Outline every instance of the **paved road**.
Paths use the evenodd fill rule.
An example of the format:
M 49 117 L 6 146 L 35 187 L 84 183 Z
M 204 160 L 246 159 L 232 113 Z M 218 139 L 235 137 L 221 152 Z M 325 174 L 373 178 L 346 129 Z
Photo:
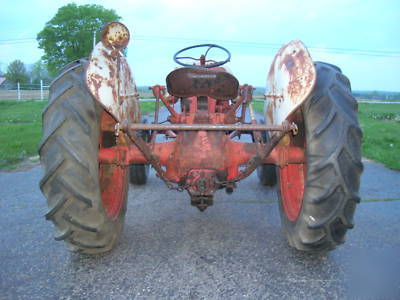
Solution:
M 357 100 L 358 103 L 369 103 L 376 104 L 374 103 L 383 104 L 400 104 L 400 101 L 383 101 L 375 100 L 377 101 L 371 100 Z
M 358 103 L 371 103 L 388 104 L 400 104 L 400 101 L 390 101 L 372 100 L 357 100 Z M 143 98 L 145 99 L 140 99 L 140 101 L 155 101 L 155 98 Z M 264 101 L 264 99 L 262 98 L 256 98 L 253 100 L 258 101 Z
M 133 299 L 160 298 L 253 299 L 296 298 L 305 299 L 342 298 L 400 299 L 400 201 L 382 201 L 382 199 L 400 199 L 400 172 L 390 171 L 375 163 L 365 162 L 361 195 L 363 199 L 374 201 L 361 203 L 356 214 L 356 226 L 348 235 L 347 243 L 333 252 L 317 255 L 303 254 L 289 248 L 281 232 L 275 190 L 261 186 L 254 175 L 239 184 L 239 188 L 230 197 L 221 191 L 216 194 L 216 204 L 202 213 L 189 204 L 189 197 L 185 194 L 167 190 L 161 182 L 152 174 L 147 187 L 131 187 L 125 230 L 119 247 L 110 253 L 92 257 L 68 252 L 61 243 L 53 240 L 53 225 L 42 218 L 48 208 L 37 186 L 42 171 L 39 166 L 26 171 L 0 173 L 0 299 Z

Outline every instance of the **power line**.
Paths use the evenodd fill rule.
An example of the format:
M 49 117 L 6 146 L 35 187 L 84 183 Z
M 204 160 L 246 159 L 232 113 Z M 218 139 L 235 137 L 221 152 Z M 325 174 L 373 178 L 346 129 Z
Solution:
M 32 38 L 19 38 L 15 39 L 8 39 L 0 40 L 0 45 L 14 45 L 21 44 L 32 43 L 37 42 L 36 39 Z
M 13 39 L 8 39 L 0 40 L 0 42 L 5 42 L 14 41 L 29 40 L 37 40 L 33 38 L 15 38 Z
M 171 37 L 149 36 L 141 36 L 139 35 L 134 38 L 138 40 L 157 42 L 163 41 L 166 42 L 180 42 L 185 41 L 198 42 L 202 42 L 228 44 L 235 46 L 252 48 L 277 50 L 281 48 L 283 44 L 246 41 L 219 40 L 209 40 L 199 39 L 185 38 Z M 310 46 L 308 49 L 318 52 L 328 52 L 340 54 L 348 54 L 357 55 L 372 56 L 395 57 L 400 57 L 400 51 L 369 50 L 363 49 L 336 48 Z
M 276 43 L 269 43 L 249 41 L 220 40 L 199 39 L 193 38 L 177 37 L 155 36 L 138 35 L 133 38 L 137 40 L 152 42 L 165 42 L 169 43 L 188 42 L 199 42 L 216 43 L 227 44 L 232 46 L 248 48 L 277 50 L 283 45 Z M 361 56 L 390 57 L 400 57 L 400 51 L 393 51 L 370 49 L 345 48 L 327 47 L 309 46 L 308 49 L 317 52 L 326 52 L 340 54 L 345 54 Z M 19 38 L 15 39 L 8 39 L 0 40 L 0 45 L 16 45 L 20 44 L 37 42 L 35 38 Z

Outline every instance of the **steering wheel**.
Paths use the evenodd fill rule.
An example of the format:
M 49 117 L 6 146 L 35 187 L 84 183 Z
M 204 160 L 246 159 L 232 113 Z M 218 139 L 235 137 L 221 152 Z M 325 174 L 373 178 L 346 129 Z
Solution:
M 178 64 L 182 66 L 189 67 L 210 68 L 211 68 L 223 65 L 230 61 L 231 55 L 231 53 L 225 48 L 221 46 L 214 44 L 199 44 L 201 45 L 196 45 L 184 48 L 175 53 L 174 57 L 174 61 Z M 225 52 L 228 57 L 224 60 L 222 61 L 206 60 L 207 55 L 208 53 L 212 48 L 216 48 L 220 49 Z M 200 58 L 196 58 L 188 56 L 177 56 L 181 53 L 191 49 L 197 48 L 201 48 L 202 47 L 208 47 L 208 48 L 203 56 L 202 54 Z M 200 61 L 200 65 L 193 65 L 181 62 L 180 59 L 191 59 L 195 61 Z M 214 62 L 210 64 L 205 64 L 208 62 Z

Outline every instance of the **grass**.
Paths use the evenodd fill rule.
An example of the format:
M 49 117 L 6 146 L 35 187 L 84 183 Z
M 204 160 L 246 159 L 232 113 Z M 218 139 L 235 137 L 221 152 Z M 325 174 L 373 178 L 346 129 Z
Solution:
M 25 101 L 21 102 L 13 101 L 0 101 L 0 142 L 1 146 L 0 151 L 0 169 L 9 169 L 14 167 L 17 163 L 37 154 L 37 148 L 41 135 L 41 111 L 48 101 Z
M 383 202 L 387 201 L 385 202 L 390 201 L 399 201 L 400 199 L 400 198 L 381 198 L 383 199 L 378 198 L 375 198 L 371 199 L 366 199 L 366 200 L 364 199 L 361 201 L 366 202 L 380 202 L 385 201 Z
M 252 102 L 252 106 L 255 111 L 259 113 L 263 113 L 264 111 L 264 104 L 265 104 L 264 100 L 258 101 L 260 100 L 253 100 Z
M 37 155 L 37 148 L 42 135 L 42 126 L 41 113 L 47 102 L 35 100 L 25 101 L 1 100 L 0 105 L 0 170 L 7 170 L 16 168 L 20 162 Z M 154 110 L 155 101 L 140 101 L 141 111 L 143 115 L 150 113 Z
M 41 129 L 41 111 L 48 101 L 0 101 L 0 169 L 12 169 L 20 162 L 37 155 L 37 148 L 42 134 Z M 363 156 L 382 163 L 387 167 L 396 170 L 400 170 L 400 104 L 359 103 L 359 120 L 364 134 L 362 146 Z M 154 101 L 140 101 L 141 110 L 143 115 L 153 112 L 155 103 Z M 259 112 L 263 111 L 264 101 L 255 101 L 253 105 L 254 109 Z
M 388 168 L 395 170 L 400 170 L 400 104 L 364 103 L 359 103 L 359 119 L 360 125 L 363 131 L 363 135 L 362 150 L 363 156 L 382 163 Z M 253 105 L 254 109 L 258 112 L 264 112 L 264 102 L 254 102 Z
M 146 115 L 149 114 L 154 113 L 155 107 L 155 101 L 140 101 L 141 113 L 142 115 Z M 160 109 L 163 105 L 161 101 L 160 100 Z
M 400 170 L 400 104 L 359 103 L 359 121 L 364 134 L 363 138 L 362 147 L 363 156 L 382 163 L 388 168 L 396 170 Z

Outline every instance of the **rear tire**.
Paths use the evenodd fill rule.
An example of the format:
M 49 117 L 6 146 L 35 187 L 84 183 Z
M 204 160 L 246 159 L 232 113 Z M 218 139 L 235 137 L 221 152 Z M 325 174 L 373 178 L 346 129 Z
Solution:
M 134 164 L 129 167 L 130 177 L 130 183 L 134 185 L 145 185 L 147 182 L 150 166 L 147 164 Z
M 44 169 L 44 175 L 40 183 L 40 188 L 47 199 L 49 210 L 45 216 L 47 220 L 52 220 L 58 231 L 55 240 L 63 240 L 71 251 L 91 254 L 109 251 L 118 241 L 123 228 L 128 187 L 128 174 L 126 170 L 120 167 L 112 165 L 99 165 L 98 156 L 98 150 L 102 145 L 103 133 L 99 132 L 102 114 L 107 114 L 92 97 L 86 88 L 85 79 L 86 60 L 78 60 L 65 67 L 53 82 L 50 88 L 49 102 L 43 112 L 43 137 L 39 150 L 42 165 Z M 110 194 L 110 189 L 117 190 L 114 194 Z M 113 133 L 106 135 L 113 137 Z
M 276 166 L 273 164 L 261 164 L 257 169 L 257 174 L 259 181 L 262 185 L 272 187 L 276 185 L 277 183 L 277 174 Z M 264 143 L 268 141 L 269 139 L 267 132 L 262 132 L 263 137 L 263 141 Z M 262 119 L 259 123 L 261 124 L 265 124 L 265 123 Z
M 276 166 L 272 164 L 263 164 L 257 168 L 257 175 L 259 179 L 259 181 L 262 185 L 272 187 L 276 185 L 277 181 L 276 170 Z
M 317 74 L 317 80 L 315 88 L 309 98 L 301 108 L 301 119 L 294 121 L 301 123 L 304 119 L 304 131 L 301 143 L 306 145 L 306 165 L 289 165 L 279 169 L 279 180 L 278 189 L 280 213 L 283 227 L 290 245 L 299 250 L 313 252 L 320 252 L 334 249 L 338 245 L 344 243 L 347 230 L 353 227 L 353 218 L 356 206 L 360 199 L 358 195 L 361 174 L 363 169 L 361 161 L 361 141 L 362 135 L 357 118 L 357 102 L 352 96 L 349 80 L 342 74 L 339 68 L 325 63 L 315 63 Z M 297 138 L 292 136 L 292 143 Z

